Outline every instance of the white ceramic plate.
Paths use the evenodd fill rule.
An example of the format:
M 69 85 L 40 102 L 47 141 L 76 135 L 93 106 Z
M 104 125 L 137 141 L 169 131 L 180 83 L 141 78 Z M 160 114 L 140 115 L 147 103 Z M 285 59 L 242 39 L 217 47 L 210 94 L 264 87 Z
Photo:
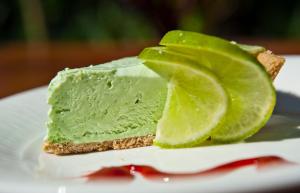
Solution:
M 129 150 L 113 151 L 67 156 L 58 156 L 47 154 L 41 151 L 41 144 L 46 131 L 45 122 L 47 117 L 46 88 L 42 87 L 6 98 L 0 101 L 0 192 L 28 192 L 32 193 L 49 192 L 63 193 L 68 192 L 140 192 L 166 192 L 170 193 L 181 192 L 243 192 L 271 190 L 300 185 L 300 166 L 278 167 L 263 171 L 259 171 L 253 166 L 244 167 L 228 174 L 220 176 L 197 178 L 173 181 L 149 181 L 138 175 L 131 183 L 121 183 L 117 181 L 104 181 L 90 182 L 80 176 L 96 170 L 104 166 L 114 166 L 128 164 L 144 164 L 153 166 L 163 171 L 174 172 L 188 172 L 204 170 L 236 160 L 259 156 L 272 155 L 279 156 L 295 163 L 300 163 L 300 116 L 300 75 L 299 56 L 288 56 L 286 64 L 275 82 L 278 93 L 278 103 L 274 114 L 266 127 L 257 134 L 244 143 L 171 150 L 165 150 L 154 147 L 138 148 Z

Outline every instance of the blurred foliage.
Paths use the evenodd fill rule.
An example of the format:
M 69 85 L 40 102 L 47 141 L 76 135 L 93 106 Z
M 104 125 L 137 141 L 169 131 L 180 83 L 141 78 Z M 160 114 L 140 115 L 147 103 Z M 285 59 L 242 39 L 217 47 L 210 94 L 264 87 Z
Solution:
M 0 42 L 11 41 L 87 41 L 94 42 L 116 40 L 116 41 L 131 40 L 145 40 L 158 38 L 163 35 L 166 31 L 173 29 L 179 29 L 203 32 L 216 35 L 231 36 L 263 37 L 288 38 L 300 38 L 300 1 L 294 0 L 275 1 L 267 0 L 263 1 L 259 0 L 156 0 L 93 0 L 85 1 L 75 0 L 71 1 L 51 0 L 0 0 Z
M 59 0 L 46 0 L 44 4 L 44 8 L 46 16 L 55 15 L 54 17 L 46 17 L 52 39 L 61 39 L 72 40 L 77 39 L 94 41 L 103 40 L 112 40 L 135 39 L 147 39 L 157 36 L 154 26 L 142 15 L 141 11 L 130 6 L 126 7 L 117 1 L 103 1 L 89 0 L 87 4 L 82 1 L 72 1 L 72 3 L 63 3 Z

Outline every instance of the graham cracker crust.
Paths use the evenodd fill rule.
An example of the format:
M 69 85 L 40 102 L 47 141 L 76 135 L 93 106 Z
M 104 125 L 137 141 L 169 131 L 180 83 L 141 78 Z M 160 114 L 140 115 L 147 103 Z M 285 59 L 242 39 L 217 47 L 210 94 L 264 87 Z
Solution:
M 51 143 L 47 141 L 44 142 L 43 148 L 45 152 L 51 153 L 59 155 L 74 154 L 82 153 L 97 152 L 105 151 L 110 150 L 117 150 L 135 148 L 140 147 L 149 146 L 153 144 L 154 135 L 149 135 L 145 136 L 135 137 L 108 141 L 79 144 L 69 143 L 61 143 L 63 144 L 55 143 Z M 263 65 L 273 80 L 274 80 L 286 60 L 283 57 L 273 54 L 270 50 L 260 53 L 256 56 L 258 61 Z
M 98 152 L 110 150 L 115 150 L 128 149 L 132 148 L 148 146 L 152 145 L 154 137 L 154 135 L 148 135 L 146 136 L 135 137 L 102 142 L 85 143 L 81 144 L 67 143 L 51 143 L 47 141 L 44 142 L 43 147 L 44 151 L 48 153 L 51 153 L 59 155 L 74 154 L 83 153 L 94 152 Z
M 272 79 L 273 80 L 274 80 L 279 72 L 285 61 L 285 59 L 281 56 L 280 56 L 273 54 L 269 49 L 268 51 L 262 52 L 257 55 L 257 60 L 264 66 L 266 70 L 270 75 Z

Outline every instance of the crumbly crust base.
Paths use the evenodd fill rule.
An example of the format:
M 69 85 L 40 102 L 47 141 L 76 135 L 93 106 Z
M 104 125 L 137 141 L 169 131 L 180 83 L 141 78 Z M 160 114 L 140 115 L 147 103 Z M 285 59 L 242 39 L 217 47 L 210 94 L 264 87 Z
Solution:
M 134 137 L 130 138 L 120 139 L 110 141 L 98 142 L 78 144 L 70 143 L 51 143 L 47 141 L 44 142 L 43 148 L 45 152 L 51 153 L 59 155 L 72 154 L 84 153 L 93 152 L 99 152 L 109 150 L 117 150 L 148 146 L 152 145 L 155 135 L 148 135 L 146 136 Z M 286 60 L 283 57 L 275 55 L 270 50 L 257 54 L 257 59 L 266 69 L 266 70 L 270 75 L 273 80 L 274 80 Z
M 70 154 L 84 153 L 93 152 L 97 152 L 109 150 L 115 150 L 128 149 L 132 148 L 148 146 L 152 145 L 154 137 L 154 135 L 146 135 L 148 136 L 143 136 L 127 138 L 101 142 L 96 142 L 79 144 L 69 143 L 51 143 L 47 141 L 44 142 L 43 148 L 45 152 L 59 155 Z
M 268 51 L 262 52 L 257 55 L 257 60 L 264 66 L 266 70 L 270 75 L 272 79 L 273 80 L 274 80 L 279 72 L 285 61 L 285 59 L 281 56 L 280 56 L 273 54 L 269 49 Z

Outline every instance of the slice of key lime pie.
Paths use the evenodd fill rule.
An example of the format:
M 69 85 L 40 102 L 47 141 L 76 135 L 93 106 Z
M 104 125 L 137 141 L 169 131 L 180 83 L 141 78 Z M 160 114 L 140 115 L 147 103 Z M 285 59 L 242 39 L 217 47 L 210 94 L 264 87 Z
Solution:
M 167 93 L 166 81 L 144 65 L 139 59 L 133 57 L 118 60 L 105 64 L 76 69 L 66 69 L 60 72 L 51 82 L 49 86 L 49 95 L 48 102 L 51 107 L 49 112 L 48 133 L 44 148 L 47 152 L 51 152 L 57 154 L 78 153 L 96 151 L 102 151 L 110 149 L 121 149 L 151 145 L 156 129 L 156 124 L 162 115 Z
M 204 46 L 205 50 L 209 50 L 212 44 L 217 53 L 209 52 L 209 58 L 216 54 L 215 61 L 236 61 L 259 70 L 262 63 L 266 70 L 259 71 L 257 77 L 262 79 L 262 84 L 256 86 L 271 91 L 265 93 L 267 101 L 270 96 L 270 102 L 265 102 L 267 110 L 258 115 L 254 112 L 249 119 L 258 120 L 257 116 L 264 116 L 250 132 L 256 132 L 263 126 L 271 114 L 275 103 L 273 88 L 269 82 L 274 79 L 284 62 L 283 58 L 275 55 L 261 47 L 241 45 L 212 37 L 199 35 L 200 39 L 205 37 L 205 43 L 198 42 L 194 45 L 177 45 L 177 40 L 168 48 L 154 48 L 150 50 L 152 54 L 157 51 L 158 56 L 151 55 L 147 52 L 143 52 L 139 59 L 135 57 L 124 58 L 104 64 L 75 69 L 66 69 L 60 72 L 51 82 L 48 89 L 48 102 L 50 107 L 47 125 L 48 129 L 47 136 L 44 143 L 44 150 L 49 153 L 62 154 L 82 153 L 115 149 L 125 149 L 152 145 L 154 137 L 158 145 L 163 141 L 171 142 L 164 147 L 186 147 L 189 143 L 194 146 L 220 133 L 226 121 L 224 117 L 229 114 L 234 102 L 229 93 L 234 92 L 225 86 L 223 74 L 226 74 L 226 63 L 219 73 L 197 61 L 210 61 L 203 58 L 198 58 L 198 44 Z M 172 31 L 171 36 L 178 34 L 180 39 L 184 33 L 187 41 L 190 37 L 198 37 L 197 33 L 178 31 Z M 245 75 L 241 73 L 232 73 L 241 77 L 232 77 L 234 81 L 243 82 L 251 80 L 249 73 Z M 244 88 L 239 86 L 243 89 L 255 93 L 255 88 Z M 167 34 L 164 42 L 172 37 Z M 242 113 L 246 110 L 236 109 Z M 183 143 L 175 143 L 181 139 Z M 266 71 L 270 76 L 265 77 Z M 260 98 L 263 94 L 254 97 Z M 166 135 L 171 140 L 166 140 Z M 220 52 L 223 58 L 219 58 Z M 258 65 L 257 68 L 250 65 Z M 237 93 L 236 99 L 240 98 Z M 176 49 L 171 48 L 175 45 Z

